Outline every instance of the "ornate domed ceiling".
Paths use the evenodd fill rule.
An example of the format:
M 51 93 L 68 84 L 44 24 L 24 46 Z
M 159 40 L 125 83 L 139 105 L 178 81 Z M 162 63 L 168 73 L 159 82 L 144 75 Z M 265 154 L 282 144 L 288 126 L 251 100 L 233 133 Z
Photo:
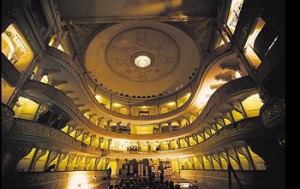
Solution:
M 124 22 L 113 25 L 97 33 L 88 44 L 85 53 L 84 60 L 85 68 L 92 79 L 97 85 L 118 94 L 131 97 L 155 97 L 164 94 L 170 94 L 189 84 L 197 71 L 201 65 L 203 59 L 201 50 L 188 34 L 170 24 L 158 22 Z
M 111 40 L 106 48 L 105 56 L 107 65 L 109 66 L 111 70 L 124 79 L 134 81 L 141 82 L 145 81 L 146 82 L 157 80 L 163 78 L 173 71 L 179 61 L 180 56 L 177 44 L 173 39 L 173 38 L 158 30 L 151 28 L 143 28 L 140 27 L 127 30 L 118 34 Z

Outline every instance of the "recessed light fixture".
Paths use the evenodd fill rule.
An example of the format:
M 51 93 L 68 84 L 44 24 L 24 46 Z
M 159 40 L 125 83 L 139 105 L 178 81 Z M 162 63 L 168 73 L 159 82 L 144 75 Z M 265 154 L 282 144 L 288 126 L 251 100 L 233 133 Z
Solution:
M 135 58 L 134 59 L 134 63 L 137 67 L 141 68 L 145 68 L 149 66 L 150 66 L 151 62 L 151 60 L 149 56 L 145 55 L 140 55 Z

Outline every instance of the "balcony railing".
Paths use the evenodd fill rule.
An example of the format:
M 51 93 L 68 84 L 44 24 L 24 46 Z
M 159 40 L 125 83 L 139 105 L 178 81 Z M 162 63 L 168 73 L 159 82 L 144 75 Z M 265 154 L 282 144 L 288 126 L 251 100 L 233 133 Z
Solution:
M 76 151 L 83 153 L 91 154 L 99 156 L 101 155 L 101 150 L 92 146 L 87 146 L 61 131 L 51 127 L 32 121 L 20 119 L 15 119 L 15 123 L 8 133 L 7 131 L 5 138 L 14 138 L 23 141 L 32 142 L 36 144 L 40 143 L 45 145 L 52 146 L 56 147 L 58 149 L 62 149 Z
M 69 97 L 59 90 L 53 87 L 39 82 L 33 81 L 28 81 L 23 87 L 28 95 L 41 100 L 45 98 L 52 99 L 51 102 L 62 108 L 66 112 L 76 121 L 82 125 L 85 125 L 87 130 L 91 132 L 96 132 L 96 134 L 102 134 L 105 136 L 112 135 L 112 132 L 95 126 L 90 120 L 86 118 L 83 114 Z M 200 115 L 189 127 L 185 127 L 176 131 L 170 132 L 161 133 L 149 136 L 152 139 L 163 139 L 167 137 L 172 138 L 178 135 L 183 135 L 183 133 L 190 133 L 200 129 L 199 125 L 203 125 L 203 121 L 216 110 L 216 104 L 221 103 L 227 98 L 243 91 L 247 92 L 255 89 L 255 85 L 253 81 L 248 77 L 244 77 L 233 81 L 226 84 L 219 89 L 212 95 L 204 109 Z M 157 124 L 163 120 L 168 120 L 168 116 L 172 120 L 173 113 L 179 113 L 181 106 L 180 108 L 171 113 L 171 112 L 162 115 L 156 116 L 151 116 L 151 121 Z M 114 119 L 124 119 L 135 122 L 138 121 L 149 120 L 149 116 L 145 119 L 142 117 L 137 117 L 125 115 L 117 114 L 113 114 Z M 114 138 L 127 139 L 129 134 L 114 133 L 113 136 Z M 143 135 L 143 137 L 136 135 L 131 135 L 130 138 L 133 139 L 145 139 L 146 135 Z M 108 110 L 103 109 L 106 114 L 109 114 Z

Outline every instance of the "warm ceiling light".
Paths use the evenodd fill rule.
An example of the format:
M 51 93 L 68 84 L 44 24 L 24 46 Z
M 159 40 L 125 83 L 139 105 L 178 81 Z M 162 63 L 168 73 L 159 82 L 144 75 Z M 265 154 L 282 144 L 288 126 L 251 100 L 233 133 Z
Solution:
M 95 98 L 98 99 L 96 100 L 100 102 L 102 98 L 100 95 L 95 95 Z
M 151 60 L 148 56 L 144 55 L 140 55 L 138 56 L 134 59 L 134 61 L 135 65 L 140 68 L 144 68 L 149 66 L 151 64 Z
M 121 107 L 121 104 L 117 103 L 113 103 L 113 106 L 116 107 Z
M 174 106 L 176 104 L 173 100 L 172 102 L 170 102 L 169 101 L 168 106 Z

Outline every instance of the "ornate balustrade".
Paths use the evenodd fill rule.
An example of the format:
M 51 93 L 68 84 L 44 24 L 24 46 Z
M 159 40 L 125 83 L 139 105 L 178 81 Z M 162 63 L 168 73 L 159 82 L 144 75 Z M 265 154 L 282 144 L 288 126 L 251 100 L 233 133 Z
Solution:
M 199 149 L 198 150 L 204 151 L 208 151 L 212 148 L 216 148 L 225 144 L 228 143 L 232 142 L 234 140 L 241 140 L 245 141 L 248 139 L 255 139 L 256 137 L 260 137 L 260 133 L 264 133 L 265 129 L 261 121 L 260 117 L 253 117 L 255 118 L 250 118 L 242 120 L 236 123 L 235 122 L 236 126 L 235 128 L 233 123 L 220 130 L 219 132 L 198 145 L 197 145 Z
M 218 109 L 219 105 L 225 101 L 231 99 L 229 98 L 233 96 L 239 94 L 253 91 L 255 88 L 255 84 L 250 77 L 246 76 L 232 81 L 225 84 L 221 87 L 215 92 L 213 94 L 208 101 L 205 107 L 201 113 L 193 123 L 188 127 L 183 128 L 182 130 L 186 133 L 190 133 L 196 130 L 201 130 L 205 123 L 206 125 L 205 120 L 210 118 L 211 114 L 212 115 L 219 110 Z M 178 131 L 174 131 L 176 132 L 171 132 L 173 133 L 180 132 Z
M 91 146 L 85 146 L 80 142 L 68 135 L 59 130 L 50 127 L 39 123 L 27 120 L 19 119 L 15 119 L 15 123 L 10 130 L 4 137 L 8 139 L 14 139 L 19 141 L 23 141 L 30 142 L 34 143 L 35 145 L 48 146 L 52 148 L 62 149 L 81 152 L 82 153 L 93 154 L 99 156 L 101 155 L 101 150 Z
M 190 147 L 172 150 L 156 151 L 149 152 L 145 151 L 123 151 L 100 149 L 90 146 L 83 146 L 81 142 L 78 141 L 64 133 L 60 131 L 45 125 L 31 121 L 19 119 L 16 119 L 15 123 L 9 132 L 5 136 L 5 138 L 22 140 L 28 142 L 32 142 L 46 146 L 53 146 L 56 148 L 69 150 L 73 151 L 77 151 L 82 153 L 95 154 L 98 156 L 113 157 L 111 158 L 120 157 L 132 158 L 139 157 L 149 157 L 166 156 L 170 157 L 174 156 L 181 157 L 185 157 L 189 154 L 189 156 L 197 154 L 206 152 L 213 148 L 216 149 L 220 146 L 225 145 L 241 139 L 245 140 L 249 137 L 253 139 L 253 137 L 258 136 L 265 128 L 263 127 L 259 117 L 254 118 L 249 118 L 236 123 L 236 127 L 232 124 L 224 128 L 206 140 L 198 144 L 194 145 Z
M 236 127 L 232 124 L 226 127 L 219 131 L 219 134 L 216 133 L 206 140 L 198 144 L 185 148 L 178 149 L 172 150 L 167 150 L 147 152 L 141 151 L 123 151 L 111 150 L 103 149 L 103 156 L 105 153 L 105 157 L 112 158 L 120 157 L 125 158 L 147 157 L 151 158 L 160 157 L 170 157 L 168 158 L 174 157 L 178 158 L 185 157 L 190 157 L 208 152 L 212 149 L 216 150 L 219 146 L 220 147 L 227 145 L 232 145 L 236 141 L 246 141 L 248 138 L 253 139 L 259 136 L 264 133 L 265 129 L 259 117 L 249 118 L 236 123 Z

